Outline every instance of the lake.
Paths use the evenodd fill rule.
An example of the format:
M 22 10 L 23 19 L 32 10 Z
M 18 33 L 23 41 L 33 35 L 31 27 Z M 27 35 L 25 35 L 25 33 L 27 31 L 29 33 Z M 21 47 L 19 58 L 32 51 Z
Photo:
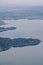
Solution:
M 3 25 L 0 25 L 0 27 L 5 27 L 3 28 L 11 27 L 15 27 L 17 28 L 13 30 L 9 30 L 0 32 L 0 37 L 3 38 L 8 38 L 12 39 L 19 38 L 28 38 L 37 39 L 41 40 L 41 43 L 37 45 L 33 45 L 22 47 L 14 47 L 16 48 L 12 47 L 8 50 L 0 52 L 0 65 L 43 65 L 43 20 L 31 20 L 25 19 L 21 19 L 19 20 L 1 20 L 5 23 L 7 24 Z

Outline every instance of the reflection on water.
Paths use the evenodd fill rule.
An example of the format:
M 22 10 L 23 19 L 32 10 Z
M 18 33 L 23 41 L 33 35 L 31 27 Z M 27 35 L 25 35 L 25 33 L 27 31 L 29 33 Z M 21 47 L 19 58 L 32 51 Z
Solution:
M 41 41 L 37 39 L 35 39 L 29 38 L 31 39 L 21 38 L 14 39 L 4 38 L 0 38 L 0 52 L 5 51 L 11 48 L 12 47 L 20 47 L 31 46 L 38 45 Z

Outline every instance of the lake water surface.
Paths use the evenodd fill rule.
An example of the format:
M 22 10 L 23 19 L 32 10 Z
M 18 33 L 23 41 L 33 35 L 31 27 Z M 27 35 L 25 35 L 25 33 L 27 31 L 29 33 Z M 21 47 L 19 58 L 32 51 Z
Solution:
M 16 27 L 16 29 L 15 30 L 11 30 L 0 32 L 0 37 L 5 38 L 12 38 L 10 39 L 19 38 L 30 38 L 37 39 L 41 40 L 41 43 L 39 45 L 29 46 L 23 47 L 13 48 L 13 47 L 10 49 L 9 50 L 0 52 L 0 65 L 43 65 L 43 20 L 32 20 L 23 19 L 19 20 L 2 20 L 6 23 L 8 24 L 5 25 L 1 25 L 0 27 L 6 27 L 4 28 L 9 27 Z

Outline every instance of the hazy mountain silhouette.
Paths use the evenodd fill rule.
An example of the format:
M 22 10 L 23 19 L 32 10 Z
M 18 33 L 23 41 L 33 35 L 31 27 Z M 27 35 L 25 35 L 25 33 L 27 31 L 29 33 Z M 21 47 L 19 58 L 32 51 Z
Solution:
M 7 38 L 0 38 L 0 52 L 5 51 L 11 48 L 11 47 L 15 47 L 13 48 L 17 47 L 15 48 L 19 47 L 32 46 L 37 45 L 42 41 L 38 39 L 27 38 L 29 39 L 25 38 L 17 38 L 13 39 Z

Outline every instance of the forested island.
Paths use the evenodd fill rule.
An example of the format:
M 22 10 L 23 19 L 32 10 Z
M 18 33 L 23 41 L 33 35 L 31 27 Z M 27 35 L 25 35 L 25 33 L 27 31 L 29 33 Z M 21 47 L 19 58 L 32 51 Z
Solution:
M 17 38 L 13 39 L 7 38 L 0 38 L 0 52 L 5 51 L 11 48 L 12 46 L 13 48 L 17 47 L 15 48 L 19 47 L 32 46 L 37 45 L 42 41 L 38 39 L 26 38 Z

